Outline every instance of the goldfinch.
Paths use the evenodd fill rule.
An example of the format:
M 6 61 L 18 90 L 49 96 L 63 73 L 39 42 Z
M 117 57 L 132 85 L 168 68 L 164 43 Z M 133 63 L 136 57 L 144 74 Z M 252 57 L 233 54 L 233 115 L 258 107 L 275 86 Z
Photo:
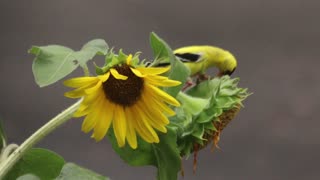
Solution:
M 237 62 L 234 56 L 228 51 L 218 47 L 211 46 L 207 46 L 203 45 L 204 46 L 192 46 L 182 47 L 175 50 L 174 51 L 175 56 L 185 64 L 189 68 L 191 72 L 191 76 L 198 75 L 204 75 L 207 69 L 212 67 L 216 67 L 220 70 L 218 76 L 231 75 L 235 70 L 237 66 Z M 169 62 L 160 62 L 155 66 L 166 66 L 170 64 Z

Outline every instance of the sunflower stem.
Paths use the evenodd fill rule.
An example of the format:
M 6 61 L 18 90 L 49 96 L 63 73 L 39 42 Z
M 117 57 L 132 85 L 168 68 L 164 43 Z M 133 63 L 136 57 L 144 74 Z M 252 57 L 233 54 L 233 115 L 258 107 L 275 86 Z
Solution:
M 8 172 L 23 155 L 37 143 L 58 127 L 68 121 L 72 117 L 73 113 L 77 110 L 79 106 L 82 101 L 82 99 L 81 99 L 72 105 L 56 116 L 43 126 L 39 129 L 27 139 L 17 148 L 5 159 L 0 164 L 0 179 L 3 179 L 4 177 Z
M 88 67 L 86 63 L 83 65 L 82 66 L 84 73 L 85 76 L 90 76 L 90 72 Z

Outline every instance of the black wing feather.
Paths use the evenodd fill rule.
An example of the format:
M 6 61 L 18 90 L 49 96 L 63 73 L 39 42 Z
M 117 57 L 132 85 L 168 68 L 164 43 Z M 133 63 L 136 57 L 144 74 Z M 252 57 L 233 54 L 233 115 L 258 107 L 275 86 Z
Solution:
M 189 53 L 185 53 L 181 54 L 177 53 L 174 55 L 176 56 L 180 59 L 181 59 L 182 62 L 195 62 L 199 60 L 201 56 L 198 54 Z

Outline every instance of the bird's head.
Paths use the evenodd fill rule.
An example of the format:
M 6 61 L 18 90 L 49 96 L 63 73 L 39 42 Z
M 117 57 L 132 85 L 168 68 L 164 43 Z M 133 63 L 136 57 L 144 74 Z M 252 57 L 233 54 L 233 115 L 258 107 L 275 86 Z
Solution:
M 223 75 L 229 75 L 229 77 L 232 73 L 233 74 L 237 67 L 237 61 L 234 56 L 230 53 L 230 55 L 226 57 L 220 70 L 220 74 Z

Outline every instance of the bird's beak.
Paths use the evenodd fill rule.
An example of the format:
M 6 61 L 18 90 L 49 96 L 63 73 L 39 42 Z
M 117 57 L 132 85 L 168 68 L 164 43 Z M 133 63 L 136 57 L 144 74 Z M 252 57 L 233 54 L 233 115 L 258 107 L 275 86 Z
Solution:
M 233 70 L 229 71 L 228 70 L 223 72 L 219 72 L 218 76 L 220 77 L 224 75 L 228 75 L 231 76 L 234 72 L 236 69 L 235 67 Z

